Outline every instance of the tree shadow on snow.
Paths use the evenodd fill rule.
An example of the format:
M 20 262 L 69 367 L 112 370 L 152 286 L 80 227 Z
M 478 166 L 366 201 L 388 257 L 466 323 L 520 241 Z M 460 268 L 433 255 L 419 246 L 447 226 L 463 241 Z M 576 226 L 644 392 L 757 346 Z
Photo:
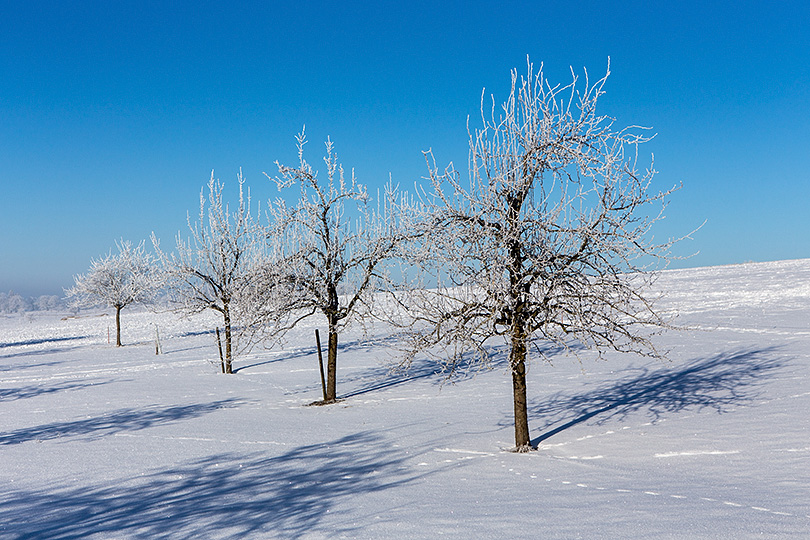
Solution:
M 530 417 L 546 419 L 546 423 L 540 436 L 531 441 L 534 446 L 576 425 L 595 418 L 597 425 L 617 417 L 621 420 L 632 413 L 643 412 L 656 420 L 668 413 L 677 413 L 684 410 L 711 408 L 722 414 L 732 407 L 748 403 L 757 396 L 756 387 L 764 383 L 764 378 L 785 365 L 787 358 L 775 355 L 776 348 L 746 349 L 694 360 L 671 368 L 654 369 L 650 366 L 634 369 L 637 373 L 588 392 L 576 395 L 567 395 L 561 392 L 529 406 Z
M 337 399 L 344 399 L 358 396 L 382 390 L 418 380 L 433 377 L 445 381 L 446 377 L 435 363 L 423 361 L 407 370 L 394 369 L 383 367 L 369 369 L 354 377 L 346 377 L 338 381 L 340 385 L 350 385 L 357 381 L 363 381 L 359 388 L 341 394 Z
M 479 353 L 467 352 L 451 363 L 425 356 L 421 357 L 406 368 L 396 366 L 382 366 L 367 370 L 353 377 L 343 378 L 338 382 L 349 384 L 356 381 L 364 381 L 363 385 L 359 388 L 341 395 L 340 398 L 348 398 L 393 387 L 417 380 L 433 378 L 436 385 L 453 384 L 472 379 L 480 373 L 500 369 L 508 369 L 510 347 L 505 343 L 485 346 L 489 357 L 485 364 L 480 361 Z M 561 346 L 545 343 L 539 341 L 531 345 L 531 353 L 534 357 L 539 356 L 548 361 L 566 351 Z M 580 344 L 571 343 L 567 345 L 569 351 L 579 350 L 583 348 Z
M 314 346 L 313 348 L 303 348 L 291 350 L 286 354 L 284 354 L 268 359 L 264 359 L 242 366 L 234 367 L 232 372 L 237 373 L 252 368 L 275 363 L 284 361 L 316 354 L 316 350 Z M 235 363 L 240 359 L 237 357 L 234 361 Z
M 54 361 L 31 363 L 16 363 L 0 366 L 0 372 L 12 372 L 41 367 L 49 367 L 65 363 L 61 360 Z M 7 355 L 0 355 L 0 360 L 21 357 L 43 355 L 47 355 L 56 353 L 65 352 L 72 349 L 54 349 L 46 351 L 35 351 L 15 353 Z
M 0 402 L 7 401 L 13 401 L 31 398 L 63 391 L 77 390 L 107 384 L 112 381 L 94 382 L 88 383 L 68 382 L 49 386 L 35 385 L 23 386 L 15 388 L 0 388 Z
M 194 337 L 208 335 L 215 335 L 216 331 L 215 327 L 210 329 L 198 330 L 193 331 L 189 331 L 178 333 L 175 337 L 181 338 L 190 337 Z
M 317 367 L 317 346 L 306 347 L 290 349 L 284 354 L 268 359 L 264 359 L 242 366 L 234 367 L 234 373 L 256 367 L 309 356 L 313 357 L 313 367 Z M 341 356 L 347 352 L 358 350 L 368 350 L 392 340 L 392 338 L 387 338 L 383 339 L 360 339 L 338 344 L 338 362 L 341 363 Z M 321 343 L 323 359 L 325 364 L 327 357 L 327 344 L 325 340 Z
M 43 356 L 74 351 L 80 348 L 80 345 L 69 347 L 57 347 L 49 349 L 23 351 L 0 355 L 0 359 L 24 358 L 25 357 Z M 20 363 L 3 366 L 0 371 L 16 371 L 22 369 L 27 369 L 31 367 L 50 366 L 62 363 L 64 361 L 51 361 L 53 362 L 30 364 L 20 364 Z
M 351 498 L 359 495 L 376 493 L 413 481 L 421 476 L 408 471 L 404 464 L 405 454 L 392 451 L 378 435 L 366 432 L 315 445 L 300 446 L 276 456 L 261 453 L 243 454 L 228 453 L 209 456 L 148 475 L 92 486 L 74 486 L 37 491 L 19 490 L 0 495 L 0 531 L 15 531 L 17 538 L 62 540 L 83 538 L 92 535 L 152 539 L 275 537 L 296 538 L 317 533 L 331 537 L 356 535 L 361 525 L 348 518 L 341 520 L 341 506 L 351 510 Z M 327 515 L 331 517 L 328 528 L 320 523 Z
M 338 382 L 349 385 L 358 381 L 362 382 L 360 387 L 341 395 L 340 398 L 348 398 L 378 391 L 423 379 L 432 379 L 435 385 L 460 382 L 474 378 L 479 373 L 483 371 L 490 371 L 507 365 L 509 348 L 505 345 L 491 345 L 486 347 L 490 358 L 486 364 L 481 363 L 477 353 L 464 353 L 451 365 L 438 361 L 434 358 L 423 356 L 413 362 L 407 367 L 401 367 L 395 364 L 387 366 L 383 365 L 366 370 L 352 377 L 344 377 Z
M 69 337 L 57 337 L 41 338 L 11 342 L 0 342 L 0 349 L 19 346 L 32 345 L 36 345 L 40 344 L 70 341 L 80 340 L 88 338 L 90 336 L 73 336 Z
M 100 416 L 71 421 L 58 422 L 23 428 L 12 431 L 0 433 L 0 445 L 10 445 L 33 441 L 53 440 L 62 437 L 82 437 L 94 439 L 123 432 L 135 431 L 198 417 L 220 409 L 236 406 L 240 401 L 232 399 L 227 399 L 214 402 L 161 408 L 148 407 L 135 409 L 131 408 L 122 409 Z

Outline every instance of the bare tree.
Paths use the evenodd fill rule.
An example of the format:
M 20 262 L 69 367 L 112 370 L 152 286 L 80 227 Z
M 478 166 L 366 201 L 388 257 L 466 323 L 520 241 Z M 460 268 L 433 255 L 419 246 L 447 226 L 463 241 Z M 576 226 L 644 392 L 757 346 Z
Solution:
M 438 287 L 415 289 L 409 294 L 396 296 L 412 313 L 407 362 L 419 351 L 431 351 L 453 368 L 467 352 L 484 364 L 490 360 L 489 338 L 502 337 L 507 345 L 513 391 L 516 452 L 532 450 L 527 413 L 526 369 L 533 343 L 538 357 L 543 357 L 541 342 L 571 351 L 573 344 L 599 350 L 617 350 L 659 356 L 650 338 L 668 323 L 655 311 L 647 286 L 655 274 L 648 272 L 667 260 L 671 242 L 656 244 L 649 233 L 653 224 L 661 218 L 670 191 L 652 192 L 653 166 L 639 172 L 637 147 L 649 139 L 640 127 L 614 128 L 614 120 L 595 111 L 609 73 L 592 84 L 586 74 L 583 88 L 572 69 L 572 81 L 564 86 L 550 84 L 530 62 L 525 78 L 512 71 L 511 93 L 497 112 L 494 101 L 488 114 L 482 97 L 482 127 L 470 132 L 469 185 L 464 186 L 452 164 L 440 172 L 430 151 L 425 154 L 430 172 L 431 190 L 422 194 L 421 206 L 413 209 L 414 227 L 421 226 L 434 233 L 411 249 L 410 258 Z
M 153 234 L 152 239 L 156 251 L 165 268 L 172 300 L 179 311 L 190 314 L 212 309 L 222 315 L 225 338 L 225 373 L 232 373 L 232 361 L 238 346 L 235 328 L 244 336 L 253 327 L 251 323 L 234 317 L 234 301 L 242 297 L 241 291 L 248 287 L 252 270 L 262 255 L 264 237 L 257 221 L 252 217 L 249 193 L 245 194 L 243 177 L 240 170 L 238 177 L 239 191 L 238 208 L 232 213 L 227 204 L 223 203 L 223 184 L 212 175 L 208 185 L 207 208 L 204 188 L 200 195 L 200 211 L 198 221 L 193 223 L 189 215 L 188 222 L 191 237 L 184 240 L 181 235 L 176 236 L 176 253 L 166 254 L 159 248 L 159 241 Z
M 76 307 L 86 307 L 102 304 L 115 308 L 116 324 L 116 346 L 122 346 L 120 315 L 121 310 L 131 304 L 151 301 L 163 283 L 160 273 L 156 270 L 151 256 L 145 251 L 143 242 L 134 247 L 130 241 L 115 242 L 120 253 L 113 255 L 111 251 L 103 258 L 92 260 L 89 272 L 74 277 L 75 285 L 66 291 L 66 295 Z
M 265 266 L 265 279 L 261 282 L 270 284 L 265 289 L 273 299 L 266 302 L 265 319 L 274 332 L 283 332 L 309 316 L 319 313 L 326 317 L 328 328 L 328 342 L 326 402 L 335 402 L 336 396 L 338 334 L 370 309 L 373 291 L 381 280 L 387 280 L 382 264 L 391 257 L 402 236 L 389 204 L 397 196 L 394 189 L 387 187 L 382 209 L 372 210 L 366 188 L 357 182 L 353 171 L 348 181 L 335 153 L 331 140 L 327 140 L 325 157 L 326 179 L 322 182 L 318 177 L 318 173 L 304 158 L 305 135 L 303 131 L 297 136 L 299 163 L 296 168 L 277 164 L 280 177 L 267 176 L 283 189 L 298 183 L 301 195 L 294 207 L 288 207 L 281 198 L 270 204 L 271 229 L 269 234 L 271 249 L 270 266 Z

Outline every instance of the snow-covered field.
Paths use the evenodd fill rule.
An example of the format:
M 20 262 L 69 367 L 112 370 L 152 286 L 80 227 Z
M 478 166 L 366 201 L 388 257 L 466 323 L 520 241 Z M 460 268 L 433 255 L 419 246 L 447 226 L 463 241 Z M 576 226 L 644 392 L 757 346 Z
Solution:
M 122 312 L 124 348 L 107 345 L 111 315 L 62 319 L 63 314 L 4 317 L 0 328 L 0 538 L 464 538 L 810 538 L 810 259 L 665 272 L 658 285 L 665 294 L 664 306 L 681 314 L 678 323 L 691 329 L 664 334 L 657 342 L 671 353 L 669 364 L 616 353 L 601 362 L 557 356 L 552 364 L 533 363 L 529 373 L 530 421 L 539 451 L 522 455 L 505 451 L 513 444 L 510 379 L 503 364 L 447 384 L 428 361 L 418 362 L 408 374 L 390 375 L 385 365 L 393 354 L 385 346 L 386 328 L 371 329 L 376 345 L 365 341 L 359 330 L 341 337 L 338 388 L 342 402 L 326 407 L 305 406 L 321 396 L 312 325 L 295 330 L 284 349 L 256 350 L 236 361 L 233 377 L 216 373 L 212 316 L 183 321 L 172 315 L 133 310 Z M 164 354 L 154 355 L 155 324 L 159 326 Z

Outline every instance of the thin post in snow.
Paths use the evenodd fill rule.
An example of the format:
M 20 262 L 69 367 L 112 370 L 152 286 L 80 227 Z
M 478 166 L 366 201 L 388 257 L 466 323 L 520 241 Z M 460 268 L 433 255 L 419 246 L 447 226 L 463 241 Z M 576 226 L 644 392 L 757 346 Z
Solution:
M 159 325 L 155 324 L 155 355 L 158 355 L 162 353 L 162 347 L 160 343 L 160 339 L 158 326 Z
M 221 340 L 219 327 L 216 327 L 216 336 L 219 354 L 221 365 L 221 371 L 224 375 L 226 373 Z
M 320 338 L 318 329 L 315 329 L 316 342 L 318 354 L 321 381 L 322 385 L 323 399 L 325 403 L 326 400 L 326 386 L 324 368 L 322 354 Z

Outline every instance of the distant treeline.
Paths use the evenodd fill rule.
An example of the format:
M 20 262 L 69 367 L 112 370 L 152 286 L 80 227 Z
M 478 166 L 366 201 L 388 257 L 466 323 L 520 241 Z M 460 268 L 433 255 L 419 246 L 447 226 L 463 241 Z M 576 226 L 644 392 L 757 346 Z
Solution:
M 24 297 L 11 291 L 7 293 L 0 291 L 0 313 L 7 313 L 11 314 L 16 313 L 20 314 L 32 311 L 44 311 L 61 309 L 66 308 L 65 300 L 56 295 L 43 295 L 36 297 Z

